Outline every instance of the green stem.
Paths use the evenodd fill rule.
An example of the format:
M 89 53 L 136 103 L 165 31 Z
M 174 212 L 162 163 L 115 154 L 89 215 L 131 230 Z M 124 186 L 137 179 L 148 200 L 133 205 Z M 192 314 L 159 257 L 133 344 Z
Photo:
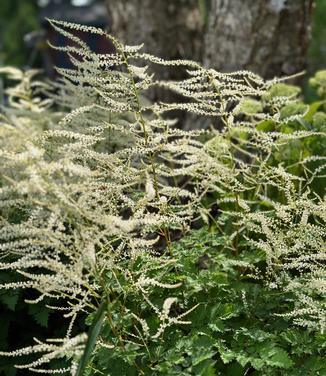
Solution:
M 88 332 L 88 336 L 84 352 L 80 361 L 77 369 L 76 376 L 83 376 L 90 359 L 92 353 L 96 344 L 96 341 L 101 329 L 102 323 L 105 316 L 106 311 L 107 307 L 107 303 L 106 299 L 103 299 L 94 317 L 91 325 Z

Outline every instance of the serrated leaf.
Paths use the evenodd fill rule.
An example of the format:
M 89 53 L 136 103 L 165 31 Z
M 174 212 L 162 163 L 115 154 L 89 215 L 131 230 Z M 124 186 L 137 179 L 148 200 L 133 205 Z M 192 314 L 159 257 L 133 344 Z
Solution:
M 214 367 L 214 363 L 212 360 L 208 360 L 207 358 L 207 360 L 202 362 L 196 366 L 192 367 L 192 371 L 193 371 L 195 375 L 202 376 L 214 376 L 216 375 Z
M 48 321 L 50 312 L 48 308 L 40 306 L 39 304 L 31 304 L 28 309 L 28 312 L 34 319 L 38 324 L 46 328 L 48 325 Z
M 286 369 L 290 368 L 293 364 L 293 362 L 289 356 L 286 351 L 280 348 L 275 348 L 274 350 L 274 354 L 269 359 L 267 363 L 272 366 Z
M 264 362 L 265 363 L 271 366 L 276 367 L 287 369 L 291 367 L 293 364 L 293 362 L 285 350 L 277 346 L 275 346 L 273 342 L 269 342 L 271 343 L 266 343 L 262 346 L 258 346 L 260 347 L 258 351 L 259 354 L 261 358 Z
M 231 361 L 235 359 L 236 355 L 236 353 L 227 348 L 221 341 L 218 341 L 216 344 L 217 350 L 218 348 L 219 355 L 222 360 L 224 364 L 230 363 Z
M 192 364 L 195 366 L 199 364 L 208 359 L 210 359 L 215 355 L 216 351 L 211 350 L 207 349 L 208 350 L 204 352 L 197 355 L 193 356 L 192 360 Z
M 297 96 L 300 94 L 301 90 L 299 87 L 292 85 L 281 83 L 277 83 L 272 86 L 269 90 L 268 97 L 274 98 L 277 97 L 290 97 L 292 98 Z
M 257 130 L 267 132 L 274 130 L 275 125 L 274 121 L 267 119 L 269 120 L 264 120 L 258 123 L 256 127 Z
M 287 118 L 291 118 L 291 116 L 298 115 L 303 117 L 307 114 L 309 110 L 309 106 L 303 103 L 297 102 L 292 102 L 294 103 L 289 103 L 282 108 L 280 112 L 280 119 L 282 120 L 286 120 Z
M 236 359 L 239 364 L 243 367 L 247 364 L 250 363 L 251 359 L 248 355 L 242 354 L 238 354 L 237 356 L 236 354 Z
M 209 328 L 214 332 L 224 332 L 225 328 L 225 325 L 222 320 L 218 320 L 213 323 L 208 324 Z
M 7 291 L 3 294 L 0 295 L 0 299 L 10 310 L 15 311 L 16 306 L 19 298 L 19 291 L 15 290 L 13 291 Z
M 258 113 L 263 111 L 263 106 L 261 102 L 253 99 L 247 98 L 246 98 L 242 100 L 240 104 L 239 113 L 242 113 L 246 115 L 254 115 Z

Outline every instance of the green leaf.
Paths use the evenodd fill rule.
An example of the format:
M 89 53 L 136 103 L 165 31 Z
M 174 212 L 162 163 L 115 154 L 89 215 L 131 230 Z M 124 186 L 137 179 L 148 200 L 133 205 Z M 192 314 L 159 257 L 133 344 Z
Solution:
M 223 341 L 218 341 L 216 344 L 217 350 L 218 348 L 219 355 L 223 362 L 225 364 L 229 363 L 236 358 L 236 353 L 226 347 L 222 342 Z
M 268 364 L 272 365 L 273 366 L 282 368 L 286 369 L 290 368 L 293 364 L 293 362 L 289 356 L 288 355 L 286 351 L 280 348 L 275 348 L 274 351 L 275 351 L 271 358 L 268 360 Z
M 245 354 L 238 354 L 237 356 L 236 354 L 236 359 L 239 364 L 243 367 L 247 364 L 251 362 L 253 360 L 249 355 Z M 260 366 L 259 366 L 257 362 L 255 368 L 259 369 Z
M 240 104 L 239 113 L 242 113 L 246 115 L 254 115 L 263 111 L 263 106 L 261 102 L 253 99 L 246 98 L 242 100 Z
M 318 112 L 315 113 L 312 118 L 313 126 L 317 129 L 315 130 L 321 131 L 325 131 L 326 129 L 326 113 L 318 111 Z
M 17 290 L 13 290 L 11 291 L 7 291 L 4 293 L 0 295 L 0 299 L 10 310 L 15 311 L 15 308 L 17 304 L 19 297 L 19 291 Z
M 286 105 L 281 109 L 280 114 L 280 118 L 281 120 L 285 120 L 290 117 L 295 115 L 299 115 L 306 116 L 309 110 L 309 106 L 305 104 L 298 102 L 294 102 Z
M 225 330 L 225 326 L 222 320 L 217 320 L 213 323 L 208 324 L 209 328 L 214 332 L 223 332 Z
M 324 101 L 316 101 L 309 105 L 309 109 L 307 113 L 305 114 L 304 119 L 305 120 L 310 122 L 312 121 L 313 117 L 320 107 L 322 105 L 326 102 Z
M 232 362 L 227 368 L 226 372 L 226 376 L 243 376 L 245 373 L 245 369 L 239 363 L 235 362 Z
M 210 352 L 208 348 L 207 351 L 206 351 L 194 356 L 192 359 L 192 364 L 195 366 L 201 363 L 206 360 L 210 359 L 215 355 L 216 351 L 211 350 Z
M 38 324 L 44 327 L 48 327 L 48 323 L 49 313 L 50 313 L 49 309 L 39 304 L 31 304 L 28 309 L 28 313 L 33 317 Z
M 193 372 L 196 374 L 194 375 L 203 376 L 214 376 L 216 375 L 214 367 L 214 363 L 212 360 L 208 360 L 207 358 L 207 360 L 202 362 L 198 365 L 194 367 L 193 368 Z
M 321 70 L 316 73 L 314 77 L 313 77 L 309 80 L 309 84 L 317 89 L 317 94 L 321 96 L 324 96 L 326 93 L 326 70 Z
M 293 364 L 293 362 L 289 356 L 286 351 L 281 348 L 276 346 L 271 342 L 267 344 L 266 344 L 260 349 L 259 350 L 259 354 L 264 361 L 269 365 L 275 367 L 283 368 L 286 369 L 290 368 Z
M 267 119 L 269 120 L 264 120 L 258 123 L 256 127 L 257 130 L 267 132 L 274 130 L 274 128 L 275 124 L 273 120 Z
M 282 83 L 278 83 L 274 85 L 269 89 L 269 91 L 268 96 L 272 98 L 279 97 L 296 97 L 302 91 L 299 87 Z

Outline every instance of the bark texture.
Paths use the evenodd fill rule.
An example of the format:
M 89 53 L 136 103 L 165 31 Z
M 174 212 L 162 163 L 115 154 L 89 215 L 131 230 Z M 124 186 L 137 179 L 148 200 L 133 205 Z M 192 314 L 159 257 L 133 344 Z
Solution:
M 130 44 L 145 43 L 145 50 L 166 59 L 187 58 L 199 61 L 220 71 L 231 71 L 245 69 L 258 73 L 267 78 L 295 73 L 304 70 L 306 66 L 306 55 L 309 43 L 313 0 L 202 0 L 206 5 L 208 20 L 206 27 L 200 14 L 197 0 L 106 0 L 108 9 L 111 16 L 112 32 L 124 42 Z M 173 77 L 174 71 L 165 73 Z
M 201 60 L 203 44 L 202 41 L 203 24 L 198 5 L 198 0 L 106 0 L 109 13 L 111 17 L 111 32 L 126 44 L 139 44 L 144 43 L 146 52 L 151 53 L 163 58 L 169 59 L 190 58 L 194 60 Z
M 133 45 L 144 43 L 144 51 L 165 59 L 189 59 L 200 61 L 203 55 L 203 35 L 204 23 L 198 5 L 198 0 L 106 0 L 109 15 L 110 19 L 111 33 L 126 44 Z M 184 78 L 185 73 L 179 67 L 162 67 L 152 64 L 151 69 L 155 74 L 158 79 L 169 79 L 176 80 Z M 172 102 L 178 100 L 178 95 L 159 88 L 149 90 L 149 98 L 155 101 L 161 101 Z M 172 111 L 169 116 L 177 118 L 181 128 L 186 123 L 185 114 L 179 111 Z
M 312 7 L 313 0 L 106 0 L 111 22 L 111 32 L 126 44 L 145 44 L 145 51 L 166 59 L 191 59 L 223 72 L 247 69 L 259 74 L 266 78 L 293 74 L 304 70 L 306 66 L 306 54 L 309 42 Z M 163 69 L 154 65 L 152 69 L 160 79 L 181 79 L 183 74 L 180 69 L 172 67 Z M 203 119 L 197 120 L 195 116 L 177 114 L 182 128 L 198 128 L 207 126 Z M 152 100 L 173 101 L 177 99 L 176 95 L 157 89 L 149 94 Z M 201 13 L 199 7 L 205 8 Z
M 306 69 L 306 55 L 309 42 L 312 7 L 313 0 L 211 0 L 211 5 L 207 30 L 205 36 L 205 50 L 203 58 L 204 64 L 224 72 L 245 69 L 259 74 L 266 78 L 271 78 L 275 76 L 290 75 Z

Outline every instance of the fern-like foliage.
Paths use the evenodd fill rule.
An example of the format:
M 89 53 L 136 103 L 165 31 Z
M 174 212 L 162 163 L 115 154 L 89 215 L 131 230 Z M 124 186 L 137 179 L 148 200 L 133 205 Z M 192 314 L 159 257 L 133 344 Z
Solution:
M 57 68 L 61 78 L 58 82 L 46 85 L 31 80 L 35 72 L 3 71 L 21 83 L 8 90 L 8 106 L 1 109 L 0 198 L 0 235 L 1 269 L 14 271 L 22 276 L 22 281 L 1 284 L 1 289 L 32 288 L 39 292 L 38 297 L 27 302 L 35 305 L 46 298 L 51 309 L 59 311 L 69 320 L 66 337 L 61 340 L 37 341 L 35 345 L 6 355 L 14 356 L 40 352 L 45 354 L 23 367 L 39 372 L 76 374 L 85 338 L 82 334 L 73 334 L 74 321 L 82 314 L 94 314 L 103 301 L 108 301 L 104 327 L 109 336 L 101 335 L 94 351 L 118 347 L 131 342 L 144 346 L 161 341 L 166 330 L 173 326 L 192 325 L 187 316 L 198 307 L 176 297 L 185 286 L 181 281 L 169 281 L 169 273 L 177 268 L 178 256 L 172 244 L 175 234 L 187 234 L 193 220 L 213 221 L 217 237 L 224 237 L 224 248 L 237 256 L 244 252 L 263 252 L 266 266 L 262 271 L 240 257 L 232 262 L 247 273 L 262 279 L 267 286 L 297 296 L 292 311 L 283 314 L 293 317 L 295 323 L 319 330 L 325 329 L 325 200 L 311 189 L 311 184 L 324 178 L 325 156 L 301 155 L 290 165 L 276 158 L 291 143 L 313 138 L 325 138 L 325 131 L 301 129 L 285 132 L 284 127 L 309 115 L 307 107 L 298 109 L 298 93 L 278 80 L 266 81 L 251 72 L 220 73 L 191 61 L 167 61 L 143 52 L 141 46 L 125 46 L 101 29 L 51 20 L 52 27 L 71 41 L 71 46 L 51 46 L 68 54 L 74 69 Z M 176 127 L 176 121 L 167 117 L 173 109 L 211 118 L 211 131 L 185 131 Z M 74 31 L 104 36 L 115 46 L 115 54 L 94 54 L 88 45 L 75 35 Z M 175 82 L 158 81 L 150 71 L 151 64 L 159 64 L 164 69 L 175 64 L 188 73 L 187 79 Z M 155 85 L 178 93 L 182 99 L 179 103 L 150 103 L 145 95 Z M 51 360 L 63 356 L 72 361 L 66 368 L 54 370 L 46 366 Z M 205 200 L 212 195 L 220 210 L 220 216 L 214 218 Z M 153 290 L 159 290 L 164 298 L 152 300 Z M 145 319 L 147 314 L 154 318 L 149 322 Z

